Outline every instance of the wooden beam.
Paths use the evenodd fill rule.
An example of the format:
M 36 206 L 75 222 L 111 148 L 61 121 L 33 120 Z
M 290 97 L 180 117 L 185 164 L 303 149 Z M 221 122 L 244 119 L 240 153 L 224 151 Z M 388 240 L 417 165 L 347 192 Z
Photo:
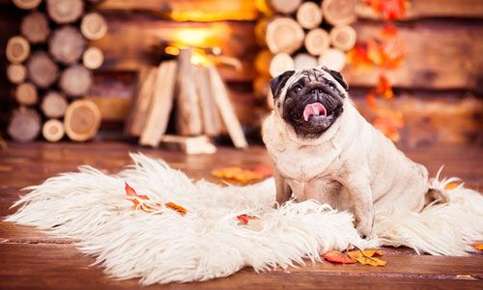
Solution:
M 145 65 L 159 65 L 159 59 L 164 53 L 161 49 L 161 42 L 181 44 L 194 47 L 220 47 L 223 55 L 236 58 L 242 60 L 242 66 L 239 70 L 229 66 L 221 66 L 220 72 L 225 80 L 248 80 L 253 78 L 253 67 L 251 61 L 244 61 L 253 59 L 258 49 L 255 39 L 253 22 L 234 22 L 194 23 L 167 21 L 144 14 L 136 13 L 124 14 L 110 12 L 103 13 L 110 31 L 101 39 L 91 42 L 91 45 L 97 47 L 104 53 L 105 59 L 100 69 L 104 71 L 121 70 L 137 71 Z
M 483 68 L 483 37 L 483 26 L 470 26 L 463 24 L 449 24 L 436 21 L 426 21 L 409 26 L 401 25 L 399 31 L 402 42 L 405 47 L 406 57 L 399 69 L 388 71 L 387 75 L 394 85 L 399 87 L 433 89 L 465 89 L 482 90 L 481 75 L 481 68 Z M 377 82 L 379 74 L 376 70 L 364 69 L 358 69 L 351 65 L 344 71 L 344 75 L 352 86 L 374 86 Z M 359 22 L 355 26 L 359 42 L 378 36 L 382 27 L 376 23 Z
M 411 0 L 406 14 L 401 20 L 410 20 L 426 18 L 437 18 L 441 17 L 462 18 L 483 18 L 483 1 L 477 0 Z M 380 19 L 380 17 L 369 7 L 362 2 L 364 1 L 359 1 L 359 4 L 356 9 L 356 13 L 359 18 L 376 19 Z

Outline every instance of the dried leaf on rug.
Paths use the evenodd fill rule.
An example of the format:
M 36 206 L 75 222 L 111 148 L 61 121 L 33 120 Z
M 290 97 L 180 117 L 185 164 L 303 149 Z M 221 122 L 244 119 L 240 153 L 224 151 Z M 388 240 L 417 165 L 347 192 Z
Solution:
M 227 167 L 213 170 L 211 173 L 214 176 L 221 179 L 226 182 L 244 185 L 256 182 L 261 180 L 272 175 L 272 171 L 270 167 L 262 164 L 256 166 L 252 169 L 245 169 L 235 166 L 231 167 Z
M 187 209 L 173 202 L 169 202 L 165 204 L 166 207 L 171 209 L 177 212 L 181 215 L 183 216 L 184 215 L 187 213 Z
M 247 225 L 251 219 L 256 219 L 256 217 L 254 216 L 250 216 L 246 214 L 241 214 L 243 215 L 240 215 L 236 217 L 237 219 L 240 223 L 240 224 Z
M 152 204 L 148 204 L 149 198 L 147 195 L 144 195 L 138 194 L 126 181 L 125 186 L 126 196 L 128 200 L 130 200 L 133 204 L 135 209 L 137 210 L 141 210 L 147 212 L 154 212 L 159 210 L 159 204 L 156 203 Z
M 473 244 L 473 246 L 476 250 L 481 251 L 483 251 L 483 242 L 477 242 Z

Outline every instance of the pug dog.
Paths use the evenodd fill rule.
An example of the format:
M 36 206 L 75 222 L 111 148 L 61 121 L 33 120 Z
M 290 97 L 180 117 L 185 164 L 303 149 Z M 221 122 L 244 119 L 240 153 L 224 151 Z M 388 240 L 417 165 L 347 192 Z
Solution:
M 362 236 L 371 236 L 375 215 L 378 210 L 404 210 L 419 211 L 426 205 L 429 188 L 428 172 L 425 167 L 410 160 L 387 138 L 364 119 L 354 106 L 348 94 L 348 86 L 340 73 L 323 67 L 296 71 L 287 71 L 272 80 L 270 84 L 275 108 L 264 122 L 262 131 L 264 143 L 273 161 L 277 193 L 276 198 L 279 205 L 293 197 L 297 201 L 313 199 L 326 203 L 339 210 L 351 211 L 355 218 L 356 228 Z

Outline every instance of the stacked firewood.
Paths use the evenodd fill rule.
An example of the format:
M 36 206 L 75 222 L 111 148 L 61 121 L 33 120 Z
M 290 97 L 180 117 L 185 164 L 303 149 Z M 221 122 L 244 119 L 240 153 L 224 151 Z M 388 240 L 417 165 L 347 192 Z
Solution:
M 234 146 L 238 148 L 245 148 L 247 144 L 242 128 L 230 101 L 227 89 L 215 65 L 211 63 L 193 64 L 193 48 L 181 48 L 176 59 L 162 61 L 158 67 L 145 67 L 139 74 L 138 90 L 136 99 L 126 123 L 125 130 L 129 136 L 138 137 L 140 144 L 155 147 L 161 145 L 177 147 L 188 154 L 213 153 L 217 150 L 212 142 L 212 138 L 227 132 L 233 142 Z M 175 120 L 175 134 L 167 134 L 169 119 Z
M 108 29 L 103 17 L 95 12 L 85 13 L 89 5 L 82 0 L 46 0 L 44 4 L 39 0 L 12 0 L 18 8 L 26 10 L 26 14 L 21 21 L 20 34 L 9 39 L 6 48 L 6 56 L 9 63 L 7 70 L 7 78 L 16 86 L 13 92 L 18 108 L 13 111 L 8 128 L 8 132 L 12 139 L 22 142 L 32 141 L 41 133 L 46 140 L 53 142 L 59 141 L 65 134 L 73 141 L 85 141 L 95 136 L 100 125 L 101 116 L 95 104 L 88 100 L 82 99 L 89 91 L 93 81 L 91 70 L 99 68 L 103 62 L 103 54 L 99 49 L 88 45 L 88 41 L 102 38 Z
M 255 58 L 255 65 L 257 72 L 257 76 L 254 81 L 254 90 L 258 96 L 268 96 L 268 82 L 270 78 L 274 77 L 287 70 L 302 69 L 322 65 L 338 71 L 344 68 L 346 60 L 345 52 L 354 47 L 356 40 L 356 31 L 349 25 L 356 19 L 355 8 L 358 0 L 324 0 L 320 1 L 284 0 L 268 0 L 268 5 L 264 8 L 266 16 L 257 23 L 255 34 L 260 45 L 264 47 Z

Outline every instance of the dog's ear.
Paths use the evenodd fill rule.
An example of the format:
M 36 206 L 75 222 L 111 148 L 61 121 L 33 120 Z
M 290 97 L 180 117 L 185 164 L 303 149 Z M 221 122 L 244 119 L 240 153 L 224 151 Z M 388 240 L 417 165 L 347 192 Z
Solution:
M 271 91 L 274 99 L 278 98 L 283 88 L 287 81 L 295 72 L 294 70 L 290 70 L 283 73 L 271 80 L 270 85 Z
M 323 69 L 329 73 L 338 83 L 342 85 L 342 86 L 346 91 L 349 88 L 347 83 L 341 73 L 337 71 L 328 69 L 329 68 L 324 67 Z

